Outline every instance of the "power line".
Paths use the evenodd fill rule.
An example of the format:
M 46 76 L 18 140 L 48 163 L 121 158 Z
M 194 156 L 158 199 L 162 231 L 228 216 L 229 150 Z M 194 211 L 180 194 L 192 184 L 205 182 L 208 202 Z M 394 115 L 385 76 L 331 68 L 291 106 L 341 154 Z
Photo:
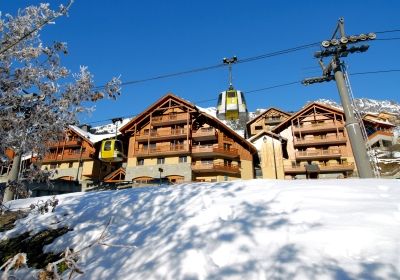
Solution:
M 121 83 L 121 86 L 123 86 L 151 81 L 156 80 L 188 74 L 206 71 L 223 67 L 226 67 L 223 63 L 215 65 L 197 68 L 172 73 L 164 74 L 156 76 L 138 80 L 134 80 Z M 285 54 L 302 50 L 317 46 L 319 45 L 319 41 L 315 43 L 307 44 L 277 51 L 263 54 L 259 55 L 238 60 L 237 63 L 245 63 L 257 60 L 264 59 Z M 100 89 L 105 87 L 104 85 L 102 86 L 95 87 L 95 89 Z
M 392 29 L 394 30 L 379 31 L 373 32 L 377 34 L 391 33 L 396 32 L 400 32 L 400 29 Z
M 301 83 L 301 80 L 296 80 L 298 81 L 295 81 L 279 84 L 252 90 L 246 91 L 244 91 L 246 94 L 269 90 L 281 87 L 283 87 Z M 385 73 L 400 72 L 400 69 L 390 69 L 386 70 L 368 71 L 362 72 L 358 72 L 350 73 L 348 74 L 352 76 L 361 75 L 376 74 Z M 209 99 L 201 100 L 193 102 L 195 104 L 197 104 L 209 102 L 217 100 L 217 98 L 211 98 L 213 99 Z M 111 120 L 112 118 L 107 118 L 109 119 L 105 119 L 86 123 L 86 124 L 90 124 L 99 123 Z M 138 114 L 133 114 L 131 115 L 127 115 L 120 118 L 125 118 L 134 117 Z

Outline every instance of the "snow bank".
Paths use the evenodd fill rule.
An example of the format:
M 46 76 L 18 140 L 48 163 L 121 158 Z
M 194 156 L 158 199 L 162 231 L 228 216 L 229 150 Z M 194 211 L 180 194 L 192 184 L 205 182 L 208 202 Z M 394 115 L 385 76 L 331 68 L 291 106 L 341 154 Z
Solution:
M 372 180 L 307 180 L 285 181 L 259 180 L 212 183 L 185 184 L 173 186 L 72 194 L 59 196 L 60 203 L 55 212 L 43 215 L 29 216 L 19 221 L 14 229 L 0 234 L 1 239 L 29 230 L 37 231 L 46 227 L 61 227 L 66 225 L 74 229 L 47 246 L 45 250 L 62 251 L 67 245 L 77 250 L 95 242 L 111 219 L 105 242 L 110 246 L 96 245 L 83 252 L 78 263 L 86 273 L 82 275 L 76 275 L 77 279 L 400 279 L 400 180 Z M 12 207 L 23 207 L 30 204 L 31 200 L 14 202 Z

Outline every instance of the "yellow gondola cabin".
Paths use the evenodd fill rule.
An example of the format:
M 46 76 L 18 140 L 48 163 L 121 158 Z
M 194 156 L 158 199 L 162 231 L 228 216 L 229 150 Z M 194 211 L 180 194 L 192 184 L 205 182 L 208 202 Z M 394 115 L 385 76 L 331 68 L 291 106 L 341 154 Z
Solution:
M 119 162 L 123 161 L 124 158 L 123 153 L 123 146 L 121 141 L 120 140 L 112 139 L 108 139 L 110 140 L 106 140 L 102 141 L 100 154 L 98 158 L 102 161 L 109 162 Z

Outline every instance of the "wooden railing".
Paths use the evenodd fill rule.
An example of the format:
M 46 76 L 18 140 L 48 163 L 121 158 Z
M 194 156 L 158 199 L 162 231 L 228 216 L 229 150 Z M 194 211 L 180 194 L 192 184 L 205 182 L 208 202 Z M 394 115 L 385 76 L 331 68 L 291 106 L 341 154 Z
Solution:
M 318 166 L 321 172 L 322 171 L 339 171 L 354 170 L 355 166 L 354 163 L 346 163 L 336 164 L 328 163 L 326 164 L 319 164 Z M 306 169 L 304 165 L 297 164 L 295 165 L 284 165 L 284 171 L 287 172 L 298 172 L 305 173 Z
M 300 151 L 296 152 L 296 158 L 305 157 L 310 157 L 333 156 L 339 156 L 341 155 L 341 151 L 338 149 L 331 149 L 329 150 L 320 150 L 304 151 Z
M 216 130 L 213 128 L 201 128 L 196 131 L 192 133 L 192 137 L 211 136 L 216 136 Z
M 144 132 L 143 134 L 139 134 L 136 136 L 138 140 L 143 139 L 148 139 L 149 135 L 151 138 L 162 137 L 181 136 L 185 136 L 187 133 L 188 132 L 184 129 L 172 129 L 174 130 L 166 131 L 162 131 L 158 132 L 156 131 L 152 131 Z
M 238 150 L 234 148 L 227 149 L 223 147 L 210 145 L 208 146 L 192 146 L 192 153 L 218 153 L 235 156 L 238 155 Z
M 180 113 L 181 114 L 171 114 L 167 115 L 157 116 L 152 117 L 152 122 L 154 123 L 165 122 L 174 121 L 187 120 L 187 115 L 185 112 L 184 114 Z
M 92 158 L 94 155 L 94 153 L 89 151 L 82 152 L 82 155 L 78 149 L 78 152 L 67 152 L 63 154 L 47 154 L 43 159 L 43 161 L 56 161 L 71 160 L 75 160 Z
M 378 130 L 376 131 L 370 135 L 369 134 L 368 139 L 371 139 L 379 135 L 383 136 L 387 136 L 391 137 L 393 136 L 393 132 L 389 131 Z
M 68 140 L 52 141 L 48 142 L 48 146 L 51 147 L 64 146 L 80 146 L 82 142 L 82 140 L 80 139 L 72 139 Z
M 137 149 L 135 150 L 135 154 L 140 155 L 156 154 L 169 153 L 177 152 L 186 151 L 186 145 L 173 145 L 175 146 L 156 147 L 152 147 Z
M 323 123 L 309 124 L 298 126 L 294 125 L 293 128 L 294 131 L 316 131 L 337 129 L 343 129 L 345 124 L 337 122 L 336 124 L 334 123 Z
M 192 170 L 197 171 L 205 171 L 210 172 L 214 170 L 217 171 L 224 171 L 237 173 L 240 172 L 239 166 L 237 165 L 233 165 L 229 164 L 229 165 L 213 163 L 195 163 L 193 164 L 192 165 Z
M 307 139 L 298 139 L 300 138 L 295 139 L 294 144 L 295 145 L 316 144 L 317 143 L 328 143 L 326 144 L 333 143 L 344 143 L 348 140 L 347 139 L 346 137 L 313 137 L 315 138 Z

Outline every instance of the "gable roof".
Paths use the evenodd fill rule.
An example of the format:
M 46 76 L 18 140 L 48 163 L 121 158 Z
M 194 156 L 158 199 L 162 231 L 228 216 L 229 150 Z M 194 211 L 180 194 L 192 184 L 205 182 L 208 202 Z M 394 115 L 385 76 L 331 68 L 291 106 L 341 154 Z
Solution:
M 265 111 L 254 118 L 246 123 L 246 128 L 254 122 L 265 116 L 267 113 L 273 110 L 278 112 L 289 117 L 291 116 L 291 114 L 283 111 L 279 109 L 274 107 L 270 107 Z
M 287 142 L 287 139 L 283 137 L 278 134 L 274 133 L 270 131 L 263 130 L 258 133 L 254 135 L 248 139 L 247 140 L 253 143 L 253 142 L 258 140 L 260 138 L 264 136 L 268 136 L 271 137 L 275 139 L 282 140 L 283 142 Z
M 315 102 L 313 102 L 307 105 L 299 111 L 292 115 L 274 128 L 273 127 L 272 132 L 277 133 L 281 132 L 284 129 L 288 126 L 288 123 L 310 109 L 314 107 L 316 107 L 320 109 L 337 113 L 344 116 L 344 112 L 341 110 L 337 108 L 321 103 Z
M 152 111 L 157 107 L 163 105 L 167 101 L 172 99 L 173 100 L 178 103 L 180 103 L 184 105 L 193 110 L 198 110 L 195 105 L 171 93 L 168 93 L 162 97 L 148 107 L 141 113 L 135 117 L 119 129 L 120 133 L 124 133 L 136 123 L 142 120 L 143 119 Z
M 115 134 L 98 134 L 100 135 L 90 133 L 90 132 L 85 131 L 80 128 L 76 126 L 70 125 L 69 128 L 71 130 L 77 134 L 91 144 L 94 145 L 94 144 L 106 139 L 110 138 L 115 137 Z
M 245 139 L 232 129 L 215 117 L 214 117 L 198 108 L 196 105 L 171 93 L 168 93 L 162 97 L 152 104 L 141 113 L 119 129 L 122 133 L 126 133 L 128 129 L 132 127 L 135 123 L 139 122 L 145 118 L 150 112 L 159 106 L 164 104 L 170 100 L 172 100 L 185 106 L 190 109 L 194 113 L 195 113 L 197 118 L 203 116 L 216 127 L 220 127 L 221 128 L 232 136 L 236 142 L 241 143 L 245 147 L 250 150 L 251 153 L 255 154 L 257 151 L 253 145 Z

